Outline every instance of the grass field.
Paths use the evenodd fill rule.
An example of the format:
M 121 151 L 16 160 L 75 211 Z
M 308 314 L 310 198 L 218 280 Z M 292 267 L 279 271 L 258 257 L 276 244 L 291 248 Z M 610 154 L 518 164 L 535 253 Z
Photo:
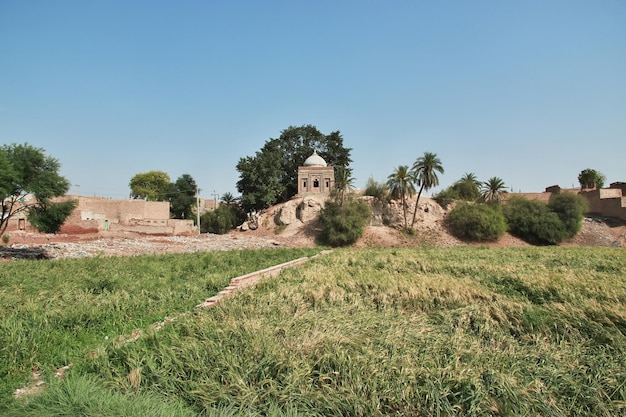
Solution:
M 275 264 L 315 253 L 285 250 L 280 260 L 277 251 L 220 253 L 44 262 L 18 262 L 0 265 L 0 297 L 3 320 L 0 329 L 1 398 L 5 415 L 84 415 L 329 416 L 424 415 L 605 416 L 626 415 L 626 257 L 620 248 L 458 248 L 337 250 L 231 296 L 214 308 L 183 314 L 259 259 Z M 50 388 L 29 399 L 13 400 L 11 393 L 26 382 L 33 368 L 41 370 Z M 143 336 L 133 343 L 119 343 L 116 338 L 138 328 L 145 330 Z M 149 324 L 174 315 L 177 319 L 159 331 L 149 329 Z M 56 368 L 72 363 L 64 381 L 51 377 Z

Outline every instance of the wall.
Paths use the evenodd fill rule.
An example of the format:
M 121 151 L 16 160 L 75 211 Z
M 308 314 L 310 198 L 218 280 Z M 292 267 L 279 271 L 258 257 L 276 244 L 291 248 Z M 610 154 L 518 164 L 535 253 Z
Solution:
M 169 219 L 169 202 L 153 202 L 142 200 L 115 200 L 98 197 L 65 196 L 59 200 L 78 199 L 78 206 L 67 220 L 61 229 L 61 233 L 119 232 L 131 232 L 147 234 L 168 235 L 185 235 L 198 233 L 192 220 Z
M 626 221 L 626 183 L 620 182 L 610 184 L 610 188 L 596 189 L 562 189 L 557 186 L 548 187 L 544 193 L 510 193 L 505 196 L 504 200 L 514 196 L 521 196 L 530 199 L 543 201 L 547 203 L 553 192 L 574 192 L 584 196 L 588 203 L 588 209 L 587 214 L 608 217 L 618 218 Z

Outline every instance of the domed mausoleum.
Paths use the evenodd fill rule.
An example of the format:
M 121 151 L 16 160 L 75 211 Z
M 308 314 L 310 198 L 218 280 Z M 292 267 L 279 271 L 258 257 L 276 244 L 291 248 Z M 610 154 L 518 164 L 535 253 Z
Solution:
M 298 194 L 303 195 L 315 193 L 324 193 L 329 194 L 334 185 L 334 169 L 332 166 L 328 166 L 325 160 L 314 151 L 314 153 L 306 159 L 303 165 L 298 168 Z

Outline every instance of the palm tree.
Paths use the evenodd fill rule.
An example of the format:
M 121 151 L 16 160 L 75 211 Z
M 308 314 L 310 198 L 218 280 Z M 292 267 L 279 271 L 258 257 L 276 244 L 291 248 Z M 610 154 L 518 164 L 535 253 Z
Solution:
M 461 199 L 469 201 L 475 201 L 480 195 L 480 189 L 482 185 L 482 182 L 478 180 L 474 173 L 465 173 L 452 187 L 456 192 Z
M 227 192 L 222 195 L 221 199 L 221 203 L 228 206 L 234 205 L 238 203 L 238 199 L 231 194 L 233 193 Z
M 339 168 L 337 174 L 335 178 L 335 190 L 339 193 L 341 205 L 343 205 L 345 195 L 346 191 L 348 191 L 354 188 L 353 182 L 354 184 L 355 179 L 352 175 L 352 170 L 348 168 Z
M 413 164 L 411 173 L 414 178 L 415 183 L 420 185 L 412 220 L 411 227 L 413 227 L 415 220 L 420 197 L 423 190 L 428 190 L 433 187 L 439 185 L 439 181 L 436 171 L 442 174 L 444 173 L 444 169 L 440 160 L 435 153 L 425 152 L 423 156 L 417 159 L 415 163 Z
M 504 182 L 501 178 L 495 177 L 491 177 L 490 179 L 482 184 L 481 192 L 480 196 L 482 200 L 488 203 L 498 203 L 501 199 L 503 194 L 507 192 Z
M 415 187 L 413 181 L 414 180 L 407 165 L 400 165 L 395 169 L 393 173 L 388 176 L 387 185 L 393 197 L 400 197 L 403 206 L 405 229 L 407 228 L 406 206 L 406 198 L 412 196 L 415 192 Z
M 478 187 L 480 187 L 481 183 L 477 178 L 476 174 L 472 173 L 466 173 L 460 178 L 459 182 L 465 182 L 476 185 Z

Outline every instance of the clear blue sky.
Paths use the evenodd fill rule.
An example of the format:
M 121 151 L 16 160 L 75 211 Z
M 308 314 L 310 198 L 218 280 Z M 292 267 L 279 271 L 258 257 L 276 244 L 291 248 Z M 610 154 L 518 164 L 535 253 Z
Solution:
M 29 142 L 62 162 L 61 173 L 74 184 L 70 192 L 126 199 L 131 177 L 154 169 L 167 172 L 173 181 L 186 172 L 196 180 L 204 197 L 236 191 L 238 158 L 253 155 L 270 138 L 277 138 L 286 127 L 312 124 L 325 134 L 339 130 L 351 152 L 356 187 L 362 187 L 370 176 L 381 182 L 399 165 L 410 165 L 426 151 L 437 153 L 446 169 L 435 192 L 457 181 L 465 172 L 474 172 L 481 181 L 497 175 L 516 191 L 541 191 L 552 184 L 571 187 L 582 169 L 593 168 L 607 175 L 607 183 L 626 180 L 626 0 L 432 1 L 128 1 L 40 1 L 0 0 L 0 144 Z

